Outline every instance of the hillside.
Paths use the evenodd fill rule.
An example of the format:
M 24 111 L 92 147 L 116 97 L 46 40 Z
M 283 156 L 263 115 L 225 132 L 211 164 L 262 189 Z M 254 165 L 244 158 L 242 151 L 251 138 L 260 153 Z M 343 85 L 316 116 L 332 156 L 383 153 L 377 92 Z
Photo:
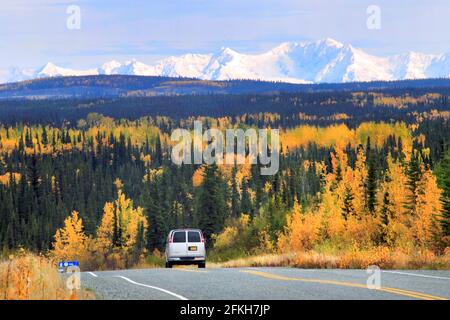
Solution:
M 435 79 L 388 81 L 359 82 L 345 83 L 301 84 L 247 80 L 212 81 L 189 78 L 178 78 L 147 76 L 113 75 L 98 75 L 96 76 L 76 76 L 44 78 L 0 85 L 0 99 L 24 99 L 101 98 L 130 97 L 148 97 L 164 95 L 235 94 L 270 94 L 282 92 L 312 92 L 335 91 L 363 91 L 389 89 L 450 87 L 450 79 Z

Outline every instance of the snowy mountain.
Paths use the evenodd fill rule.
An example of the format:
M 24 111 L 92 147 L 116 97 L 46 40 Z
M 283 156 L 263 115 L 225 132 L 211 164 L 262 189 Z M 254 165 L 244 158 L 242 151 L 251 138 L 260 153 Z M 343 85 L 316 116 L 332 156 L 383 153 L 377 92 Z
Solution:
M 107 74 L 182 77 L 189 77 L 210 80 L 246 79 L 298 83 L 317 83 L 332 82 L 336 83 L 360 81 L 416 79 L 446 77 L 450 77 L 450 53 L 446 54 L 436 55 L 411 52 L 399 55 L 385 57 L 375 56 L 367 53 L 348 44 L 344 44 L 332 39 L 326 39 L 318 41 L 297 43 L 293 42 L 284 43 L 267 52 L 255 55 L 240 53 L 228 48 L 223 48 L 214 54 L 190 54 L 169 57 L 162 60 L 153 65 L 149 65 L 133 60 L 122 63 L 114 60 L 106 63 L 95 69 L 83 70 L 76 70 L 59 67 L 50 62 L 38 70 L 25 70 L 13 69 L 8 80 L 12 82 L 29 79 L 62 76 L 75 76 Z

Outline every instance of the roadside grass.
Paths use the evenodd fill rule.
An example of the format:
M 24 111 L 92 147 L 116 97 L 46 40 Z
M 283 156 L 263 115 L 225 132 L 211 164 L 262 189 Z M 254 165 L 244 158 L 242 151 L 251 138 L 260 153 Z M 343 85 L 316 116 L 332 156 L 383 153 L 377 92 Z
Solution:
M 153 254 L 148 255 L 132 268 L 133 269 L 140 269 L 157 268 L 161 268 L 165 266 L 165 259 L 164 255 L 158 250 L 156 249 L 151 253 Z
M 266 255 L 249 256 L 233 259 L 228 261 L 212 262 L 207 262 L 207 268 L 231 268 L 254 267 L 283 267 L 292 265 L 295 254 L 264 254 Z
M 450 251 L 442 255 L 438 256 L 428 250 L 419 250 L 410 252 L 406 252 L 396 249 L 391 249 L 384 247 L 376 247 L 376 248 L 358 251 L 354 250 L 332 253 L 320 252 L 313 250 L 302 252 L 296 252 L 284 254 L 264 254 L 252 256 L 246 256 L 226 261 L 215 261 L 208 263 L 208 267 L 218 268 L 263 267 L 287 267 L 306 268 L 329 269 L 366 269 L 368 266 L 375 265 L 383 269 L 419 269 L 450 270 Z
M 0 261 L 0 300 L 90 300 L 95 299 L 95 294 L 91 291 L 83 289 L 71 292 L 66 286 L 63 279 L 57 270 L 55 263 L 45 257 L 21 251 L 16 255 L 10 255 L 7 260 Z

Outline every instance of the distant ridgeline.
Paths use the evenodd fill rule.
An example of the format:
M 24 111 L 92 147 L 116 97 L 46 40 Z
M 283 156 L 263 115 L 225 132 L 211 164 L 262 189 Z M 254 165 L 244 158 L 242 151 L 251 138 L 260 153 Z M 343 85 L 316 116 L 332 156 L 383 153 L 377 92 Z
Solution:
M 218 117 L 248 117 L 251 125 L 258 125 L 258 120 L 251 122 L 251 117 L 260 113 L 271 113 L 277 115 L 276 120 L 272 125 L 291 127 L 304 123 L 318 125 L 327 125 L 331 123 L 345 123 L 351 126 L 355 126 L 364 121 L 398 121 L 415 122 L 418 116 L 446 116 L 450 109 L 450 79 L 410 80 L 387 82 L 375 82 L 332 84 L 313 84 L 309 85 L 242 80 L 224 81 L 208 81 L 180 78 L 111 75 L 101 76 L 67 77 L 40 79 L 0 85 L 0 122 L 4 125 L 13 125 L 19 123 L 75 126 L 78 120 L 86 118 L 89 113 L 96 113 L 115 118 L 137 119 L 145 116 L 158 117 L 165 116 L 176 120 L 199 116 Z
M 299 84 L 250 80 L 237 80 L 219 81 L 201 80 L 190 78 L 179 78 L 144 76 L 114 75 L 98 75 L 96 76 L 77 76 L 45 78 L 5 84 L 0 85 L 0 99 L 27 99 L 96 98 L 139 97 L 146 97 L 160 95 L 222 94 L 229 94 L 256 93 L 273 94 L 284 92 L 312 92 L 335 91 L 360 91 L 396 89 L 410 89 L 450 87 L 450 79 L 435 79 L 388 81 L 306 84 Z

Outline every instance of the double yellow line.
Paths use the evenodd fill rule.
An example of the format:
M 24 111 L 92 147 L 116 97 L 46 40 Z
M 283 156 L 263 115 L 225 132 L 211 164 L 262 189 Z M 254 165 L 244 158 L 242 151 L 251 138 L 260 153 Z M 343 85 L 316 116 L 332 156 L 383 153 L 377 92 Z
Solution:
M 328 284 L 348 287 L 363 288 L 361 289 L 374 290 L 381 291 L 423 300 L 449 300 L 446 298 L 440 297 L 422 293 L 418 292 L 400 289 L 395 288 L 383 287 L 376 289 L 369 289 L 366 285 L 355 283 L 341 281 L 325 280 L 319 279 L 297 278 L 293 278 L 260 271 L 252 270 L 240 270 L 242 272 L 259 276 L 270 279 L 285 281 L 298 281 L 311 283 Z

